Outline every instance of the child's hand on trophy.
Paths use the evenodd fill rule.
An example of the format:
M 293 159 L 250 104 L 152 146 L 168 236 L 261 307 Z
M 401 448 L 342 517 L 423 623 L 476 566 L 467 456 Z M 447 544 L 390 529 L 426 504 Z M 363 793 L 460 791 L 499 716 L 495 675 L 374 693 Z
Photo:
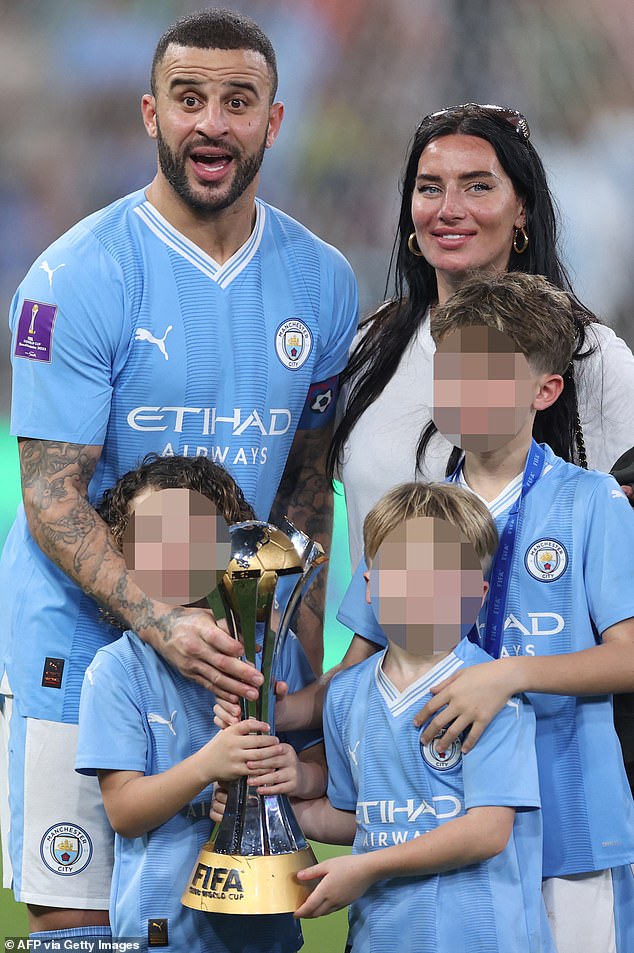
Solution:
M 289 743 L 280 743 L 274 748 L 269 748 L 258 753 L 258 761 L 246 762 L 249 769 L 248 784 L 256 788 L 259 795 L 277 795 L 284 794 L 303 799 L 319 797 L 326 792 L 327 772 L 323 743 L 319 743 L 307 748 L 298 755 Z
M 249 774 L 251 769 L 248 765 L 258 765 L 267 748 L 279 747 L 279 738 L 267 734 L 270 730 L 269 725 L 254 718 L 250 718 L 231 725 L 225 730 L 219 732 L 193 757 L 198 759 L 203 767 L 208 783 L 212 781 L 230 781 Z
M 239 722 L 242 716 L 240 705 L 218 697 L 213 708 L 214 714 L 214 723 L 218 728 L 223 729 Z M 283 711 L 283 705 L 280 705 L 281 700 L 286 698 L 288 691 L 288 686 L 286 682 L 281 681 L 277 681 L 275 687 L 276 709 L 275 707 L 277 725 L 283 730 L 288 727 L 284 724 Z M 280 727 L 280 715 L 282 715 L 282 723 Z
M 227 801 L 228 793 L 227 789 L 220 784 L 215 784 L 210 810 L 210 819 L 215 823 L 220 823 L 224 817 L 224 813 Z

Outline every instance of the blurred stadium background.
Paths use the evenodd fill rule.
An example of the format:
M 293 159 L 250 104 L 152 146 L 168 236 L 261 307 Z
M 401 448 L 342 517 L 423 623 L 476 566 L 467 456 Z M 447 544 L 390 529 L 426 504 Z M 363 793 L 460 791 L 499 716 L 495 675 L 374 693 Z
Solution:
M 279 58 L 280 96 L 287 108 L 280 138 L 265 159 L 260 193 L 345 252 L 358 276 L 364 314 L 382 300 L 399 199 L 397 185 L 407 144 L 420 117 L 440 107 L 467 101 L 492 102 L 517 108 L 528 117 L 533 142 L 543 158 L 560 209 L 563 251 L 579 297 L 633 346 L 634 269 L 632 265 L 634 118 L 634 7 L 629 0 L 236 0 L 228 5 L 254 17 L 271 36 Z M 139 117 L 139 97 L 147 89 L 149 64 L 157 38 L 174 19 L 203 5 L 195 0 L 0 0 L 0 122 L 5 132 L 0 139 L 0 298 L 3 313 L 28 266 L 46 245 L 78 219 L 151 180 L 155 162 L 154 144 L 146 139 Z M 7 437 L 10 390 L 9 338 L 4 319 L 0 325 L 0 543 L 4 538 L 19 499 L 15 442 Z M 339 913 L 322 924 L 308 924 L 306 953 L 327 953 L 344 948 L 345 916 Z M 344 518 L 340 500 L 331 573 L 331 605 L 335 605 L 348 577 Z M 0 936 L 24 932 L 24 912 L 0 891 Z M 336 627 L 330 608 L 325 662 L 332 664 L 341 656 L 349 635 Z

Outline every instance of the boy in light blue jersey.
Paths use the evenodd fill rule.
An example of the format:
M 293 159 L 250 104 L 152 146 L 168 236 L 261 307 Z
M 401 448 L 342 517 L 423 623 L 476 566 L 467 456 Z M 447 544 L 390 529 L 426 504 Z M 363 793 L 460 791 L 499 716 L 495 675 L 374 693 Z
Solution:
M 76 769 L 83 775 L 98 775 L 109 818 L 116 832 L 114 869 L 110 902 L 110 918 L 114 937 L 141 937 L 144 949 L 156 946 L 195 953 L 293 953 L 303 945 L 299 925 L 290 915 L 248 916 L 203 913 L 181 905 L 180 898 L 201 848 L 209 836 L 212 783 L 252 774 L 265 754 L 274 756 L 278 739 L 252 733 L 269 727 L 251 718 L 220 733 L 213 724 L 213 697 L 204 686 L 184 677 L 131 631 L 99 651 L 87 670 L 82 692 Z M 156 458 L 123 477 L 108 494 L 100 510 L 122 547 L 131 570 L 153 595 L 191 603 L 215 585 L 216 568 L 229 560 L 229 531 L 216 512 L 232 522 L 253 518 L 253 512 L 227 473 L 204 458 Z M 309 797 L 322 794 L 326 783 L 321 736 L 315 732 L 297 732 L 285 740 L 297 750 L 296 781 Z M 280 676 L 299 689 L 315 679 L 298 640 L 290 632 L 280 658 Z M 157 540 L 157 526 L 162 522 L 163 544 Z
M 485 506 L 466 491 L 443 484 L 406 484 L 391 491 L 369 512 L 364 524 L 365 549 L 370 565 L 368 596 L 388 637 L 388 650 L 334 676 L 327 691 L 324 719 L 329 780 L 327 801 L 301 802 L 296 808 L 306 833 L 320 840 L 343 839 L 346 823 L 354 841 L 352 856 L 334 858 L 298 875 L 302 881 L 321 880 L 295 916 L 319 916 L 350 902 L 349 950 L 355 953 L 384 953 L 396 949 L 405 953 L 551 953 L 553 948 L 541 897 L 541 824 L 532 709 L 522 697 L 513 697 L 490 724 L 478 750 L 464 759 L 459 738 L 441 755 L 436 740 L 424 745 L 412 719 L 438 680 L 491 659 L 465 637 L 475 621 L 485 590 L 481 567 L 496 549 L 497 535 Z
M 488 604 L 478 626 L 483 646 L 500 660 L 457 676 L 453 682 L 434 686 L 434 699 L 424 707 L 416 723 L 425 724 L 424 740 L 447 728 L 441 747 L 469 729 L 463 750 L 476 750 L 481 730 L 512 694 L 528 691 L 538 720 L 536 740 L 544 827 L 544 893 L 559 953 L 627 953 L 634 948 L 634 807 L 613 722 L 611 693 L 631 690 L 634 682 L 634 514 L 613 477 L 580 469 L 557 458 L 548 447 L 530 443 L 535 412 L 554 405 L 562 391 L 562 376 L 575 346 L 568 298 L 539 277 L 509 272 L 494 278 L 474 279 L 433 315 L 432 331 L 438 343 L 435 361 L 434 421 L 442 433 L 466 451 L 452 478 L 481 496 L 496 519 L 501 539 L 500 554 L 493 566 Z M 346 609 L 355 630 L 382 644 L 379 630 Z

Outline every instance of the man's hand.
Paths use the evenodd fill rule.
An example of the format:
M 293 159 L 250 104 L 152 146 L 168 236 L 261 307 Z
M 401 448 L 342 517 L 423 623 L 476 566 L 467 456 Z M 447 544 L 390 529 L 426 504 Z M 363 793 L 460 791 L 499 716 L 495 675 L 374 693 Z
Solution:
M 257 699 L 264 679 L 254 666 L 240 660 L 245 648 L 238 641 L 230 636 L 223 627 L 224 623 L 217 624 L 211 610 L 173 607 L 166 606 L 165 615 L 155 614 L 154 625 L 146 624 L 140 634 L 165 658 L 184 675 L 212 691 L 229 706 L 236 707 L 237 696 L 245 697 L 253 700 Z
M 306 901 L 294 913 L 295 918 L 314 918 L 326 915 L 348 905 L 366 892 L 374 881 L 374 877 L 368 872 L 367 855 L 336 856 L 316 865 L 298 872 L 297 879 L 308 887 L 314 880 L 320 880 Z
M 497 660 L 469 667 L 432 687 L 433 697 L 415 717 L 414 724 L 419 727 L 432 718 L 423 733 L 422 740 L 426 745 L 437 739 L 436 746 L 439 752 L 447 751 L 453 742 L 468 730 L 462 744 L 462 751 L 465 755 L 474 747 L 486 727 L 514 693 L 510 685 L 506 668 Z
M 240 705 L 234 701 L 228 696 L 222 693 L 214 705 L 214 723 L 218 728 L 223 729 L 241 720 L 242 714 Z M 288 695 L 288 684 L 279 680 L 275 686 L 275 718 L 276 730 L 283 731 L 288 730 L 281 715 L 283 708 L 282 700 Z M 249 694 L 249 698 L 256 697 Z

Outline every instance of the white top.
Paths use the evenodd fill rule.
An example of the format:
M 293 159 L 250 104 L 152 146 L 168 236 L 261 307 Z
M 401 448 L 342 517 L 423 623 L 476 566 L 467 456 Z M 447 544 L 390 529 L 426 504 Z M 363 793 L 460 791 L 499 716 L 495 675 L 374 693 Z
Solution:
M 367 409 L 355 426 L 346 444 L 340 475 L 345 489 L 348 518 L 351 565 L 355 569 L 363 551 L 362 523 L 369 510 L 389 489 L 400 483 L 417 479 L 443 480 L 451 445 L 439 434 L 435 435 L 427 450 L 422 474 L 416 472 L 416 450 L 421 433 L 431 418 L 433 372 L 432 360 L 435 347 L 429 330 L 429 320 L 425 319 L 403 356 L 396 372 L 376 401 Z M 587 346 L 597 345 L 596 350 L 588 359 L 575 363 L 579 408 L 589 467 L 608 472 L 624 452 L 634 446 L 634 414 L 631 409 L 634 392 L 634 356 L 626 344 L 607 325 L 595 324 L 588 327 Z

